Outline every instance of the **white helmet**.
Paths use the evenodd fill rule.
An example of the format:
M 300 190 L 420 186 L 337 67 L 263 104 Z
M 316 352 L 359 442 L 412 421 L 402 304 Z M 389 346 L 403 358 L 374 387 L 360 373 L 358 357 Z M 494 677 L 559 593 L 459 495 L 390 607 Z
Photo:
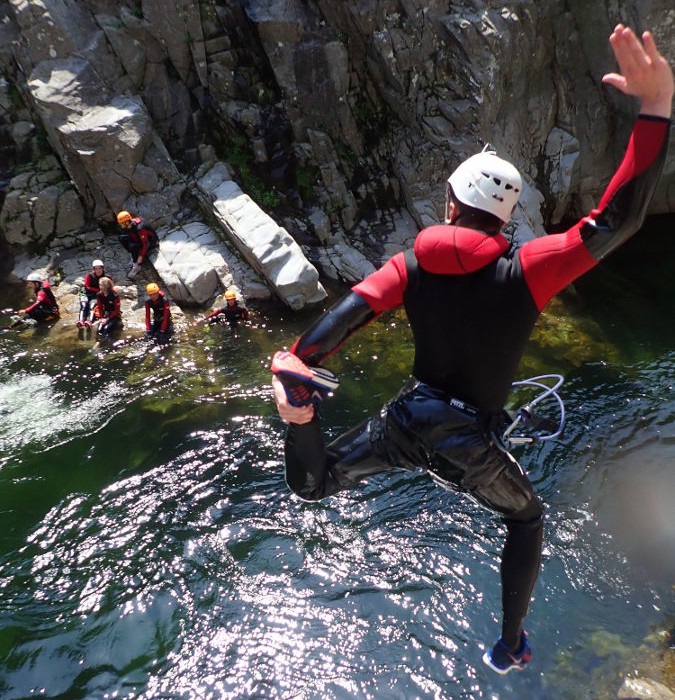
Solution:
M 519 172 L 511 163 L 498 157 L 494 150 L 484 150 L 461 163 L 448 179 L 456 198 L 463 203 L 494 215 L 504 222 L 508 222 L 519 198 L 522 187 L 522 181 Z
M 42 278 L 40 274 L 35 272 L 31 272 L 26 278 L 26 281 L 31 282 L 37 282 L 42 283 Z
M 92 264 L 92 268 L 99 267 L 104 267 L 104 263 L 102 260 L 98 259 L 95 259 Z

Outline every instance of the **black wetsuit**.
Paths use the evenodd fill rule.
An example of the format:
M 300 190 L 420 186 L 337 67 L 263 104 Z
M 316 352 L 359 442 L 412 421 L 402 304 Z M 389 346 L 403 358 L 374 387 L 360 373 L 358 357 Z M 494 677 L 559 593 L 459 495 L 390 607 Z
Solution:
M 490 434 L 501 425 L 503 407 L 525 346 L 539 313 L 553 296 L 592 267 L 640 228 L 665 158 L 670 119 L 639 116 L 624 158 L 596 210 L 565 232 L 522 241 L 450 225 L 433 226 L 419 233 L 413 249 L 395 256 L 327 311 L 298 339 L 292 350 L 309 365 L 319 364 L 351 334 L 382 312 L 404 304 L 416 344 L 413 376 L 401 393 L 377 414 L 324 447 L 318 417 L 307 425 L 289 425 L 285 447 L 287 484 L 305 500 L 317 500 L 353 486 L 366 476 L 399 468 L 428 470 L 438 482 L 468 494 L 501 516 L 508 529 L 501 565 L 504 643 L 515 649 L 539 568 L 543 531 L 542 506 L 515 459 L 496 445 Z

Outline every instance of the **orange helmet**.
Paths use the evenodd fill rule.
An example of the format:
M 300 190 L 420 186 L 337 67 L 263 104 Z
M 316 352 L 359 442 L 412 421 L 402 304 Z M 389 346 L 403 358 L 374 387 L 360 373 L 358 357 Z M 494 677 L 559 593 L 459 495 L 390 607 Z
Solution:
M 146 292 L 150 295 L 158 294 L 160 290 L 158 285 L 156 283 L 152 282 L 147 284 L 146 288 Z
M 132 220 L 131 214 L 127 211 L 120 211 L 117 215 L 117 220 L 118 224 L 122 224 L 128 222 Z
M 225 293 L 224 298 L 227 300 L 235 300 L 237 297 L 236 292 L 233 290 L 227 290 Z

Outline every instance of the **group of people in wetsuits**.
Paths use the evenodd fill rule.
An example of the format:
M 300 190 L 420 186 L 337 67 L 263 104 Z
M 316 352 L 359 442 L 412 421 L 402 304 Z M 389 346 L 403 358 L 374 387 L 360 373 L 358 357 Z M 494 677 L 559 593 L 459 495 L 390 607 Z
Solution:
M 120 296 L 115 289 L 111 278 L 106 274 L 103 259 L 94 259 L 92 269 L 85 276 L 80 295 L 80 305 L 77 326 L 80 331 L 91 331 L 95 324 L 98 338 L 109 337 L 122 325 Z M 126 210 L 116 216 L 122 231 L 120 242 L 130 252 L 131 258 L 130 268 L 127 275 L 131 279 L 135 279 L 150 250 L 157 245 L 157 237 L 154 230 L 137 217 L 132 217 Z M 145 311 L 146 338 L 162 345 L 166 344 L 173 334 L 170 302 L 155 281 L 146 285 L 147 298 L 144 305 Z M 35 323 L 51 323 L 60 318 L 59 306 L 47 280 L 34 271 L 28 275 L 27 281 L 35 293 L 34 303 L 18 312 L 20 318 L 16 319 L 13 325 L 19 325 L 25 317 Z M 225 305 L 215 309 L 200 322 L 212 325 L 222 320 L 233 326 L 238 322 L 249 318 L 249 313 L 244 303 L 240 301 L 235 290 L 230 288 L 225 291 Z

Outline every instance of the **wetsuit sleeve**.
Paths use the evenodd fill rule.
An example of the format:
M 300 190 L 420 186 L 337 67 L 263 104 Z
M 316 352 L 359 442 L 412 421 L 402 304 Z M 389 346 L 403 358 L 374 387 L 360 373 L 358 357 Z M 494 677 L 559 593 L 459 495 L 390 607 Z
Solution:
M 141 248 L 139 252 L 139 256 L 141 256 L 145 259 L 148 249 L 148 231 L 144 228 L 140 228 L 137 233 L 139 240 L 141 244 Z
M 221 313 L 225 313 L 223 308 L 219 308 L 212 311 L 208 316 L 207 315 L 205 320 L 209 320 L 214 318 L 221 314 Z
M 551 298 L 569 284 L 590 269 L 639 230 L 645 218 L 647 209 L 663 167 L 667 150 L 670 119 L 640 114 L 635 124 L 628 147 L 622 162 L 609 184 L 598 207 L 565 232 L 536 238 L 523 245 L 519 254 L 525 280 L 538 309 L 542 310 Z
M 27 313 L 33 310 L 37 307 L 42 303 L 48 303 L 48 298 L 44 291 L 40 290 L 36 293 L 36 298 L 33 304 L 25 308 L 23 312 Z
M 85 290 L 91 294 L 96 294 L 100 291 L 98 287 L 93 286 L 93 282 L 91 273 L 87 273 L 84 280 L 84 284 Z
M 375 313 L 379 313 L 396 308 L 402 305 L 407 281 L 407 275 L 404 254 L 403 252 L 394 256 L 378 270 L 353 287 L 352 291 L 358 294 L 365 300 Z
M 166 332 L 169 324 L 170 318 L 170 302 L 165 299 L 163 307 L 163 318 L 161 328 L 161 332 Z
M 151 312 L 150 305 L 148 301 L 146 301 L 145 304 L 145 319 L 146 329 L 148 332 L 151 328 Z
M 332 307 L 322 314 L 296 342 L 290 350 L 309 364 L 319 364 L 328 356 L 336 351 L 349 336 L 372 320 L 379 313 L 385 310 L 394 308 L 402 303 L 405 286 L 405 264 L 402 252 L 390 260 L 381 268 L 356 285 Z

